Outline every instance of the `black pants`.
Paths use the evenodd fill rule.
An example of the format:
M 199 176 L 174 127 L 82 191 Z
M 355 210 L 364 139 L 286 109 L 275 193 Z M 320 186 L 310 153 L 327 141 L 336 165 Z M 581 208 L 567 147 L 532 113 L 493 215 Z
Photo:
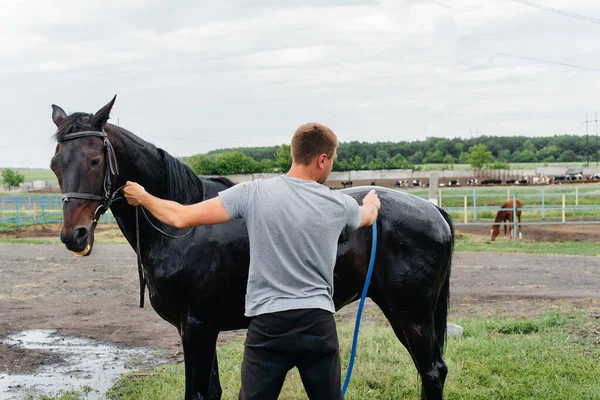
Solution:
M 303 384 L 310 400 L 342 400 L 338 336 L 333 316 L 330 312 L 319 309 L 299 309 L 261 315 L 252 318 L 247 333 L 241 372 L 241 388 L 238 400 L 274 400 L 278 398 L 287 373 L 294 366 L 298 368 Z

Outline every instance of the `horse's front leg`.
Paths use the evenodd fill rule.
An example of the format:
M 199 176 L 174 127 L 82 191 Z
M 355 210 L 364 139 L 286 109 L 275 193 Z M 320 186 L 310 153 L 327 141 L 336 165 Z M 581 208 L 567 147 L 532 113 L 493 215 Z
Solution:
M 184 352 L 185 378 L 185 400 L 220 400 L 222 392 L 219 380 L 218 369 L 218 365 L 216 355 L 216 342 L 218 335 L 218 331 L 208 323 L 199 320 L 192 315 L 188 315 L 181 332 L 182 343 Z

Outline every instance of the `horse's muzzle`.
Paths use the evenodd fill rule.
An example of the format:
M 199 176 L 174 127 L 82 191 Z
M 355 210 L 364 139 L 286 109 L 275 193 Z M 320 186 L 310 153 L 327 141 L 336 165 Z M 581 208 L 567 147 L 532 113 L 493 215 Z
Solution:
M 72 251 L 77 255 L 82 256 L 86 256 L 91 254 L 93 241 L 91 239 L 94 237 L 88 233 L 91 232 L 85 227 L 78 227 L 69 232 L 61 229 L 60 235 L 60 239 L 62 243 L 64 243 L 67 248 Z

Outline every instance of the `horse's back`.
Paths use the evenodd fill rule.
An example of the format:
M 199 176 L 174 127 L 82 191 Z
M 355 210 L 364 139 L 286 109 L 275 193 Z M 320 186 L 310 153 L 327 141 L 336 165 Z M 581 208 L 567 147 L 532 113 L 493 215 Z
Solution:
M 445 242 L 452 238 L 452 232 L 451 221 L 442 210 L 429 201 L 403 191 L 396 190 L 380 187 L 364 186 L 350 189 L 342 189 L 341 191 L 351 196 L 361 203 L 365 195 L 371 190 L 375 190 L 381 202 L 381 209 L 378 218 L 382 227 L 386 227 L 404 235 L 411 233 L 421 236 L 425 236 L 437 242 Z

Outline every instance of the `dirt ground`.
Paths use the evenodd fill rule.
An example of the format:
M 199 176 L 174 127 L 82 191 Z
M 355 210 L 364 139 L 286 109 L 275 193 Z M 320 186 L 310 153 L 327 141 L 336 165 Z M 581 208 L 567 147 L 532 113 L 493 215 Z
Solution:
M 600 225 L 526 225 L 521 227 L 521 231 L 523 236 L 523 240 L 538 242 L 564 242 L 568 241 L 583 242 L 600 242 Z M 474 226 L 459 226 L 455 228 L 457 232 L 485 237 L 489 238 L 491 226 Z M 503 240 L 504 231 L 502 226 L 500 229 L 500 236 L 495 240 Z
M 24 245 L 0 244 L 0 340 L 10 334 L 29 329 L 57 329 L 60 335 L 71 335 L 133 346 L 141 346 L 155 349 L 172 361 L 182 361 L 180 341 L 177 330 L 159 317 L 146 298 L 146 307 L 142 309 L 138 307 L 138 281 L 134 251 L 127 245 L 96 244 L 93 255 L 84 258 L 75 257 L 61 245 Z M 550 307 L 583 307 L 595 316 L 598 312 L 600 304 L 600 257 L 495 253 L 460 253 L 455 254 L 451 282 L 451 317 L 475 315 L 484 316 L 503 315 L 531 317 Z M 33 371 L 38 366 L 58 361 L 50 355 L 0 345 L 0 372 L 19 373 Z M 597 227 L 587 226 L 535 227 L 523 227 L 524 238 L 540 240 L 587 240 L 600 241 L 600 231 Z M 38 236 L 57 237 L 57 227 L 30 227 L 9 235 L 25 237 Z M 354 319 L 357 302 L 340 311 L 340 318 Z M 487 230 L 480 227 L 459 227 L 459 232 L 487 235 Z M 221 333 L 220 340 L 243 339 L 244 331 Z M 113 229 L 102 224 L 99 229 Z M 370 302 L 367 307 L 376 307 Z

